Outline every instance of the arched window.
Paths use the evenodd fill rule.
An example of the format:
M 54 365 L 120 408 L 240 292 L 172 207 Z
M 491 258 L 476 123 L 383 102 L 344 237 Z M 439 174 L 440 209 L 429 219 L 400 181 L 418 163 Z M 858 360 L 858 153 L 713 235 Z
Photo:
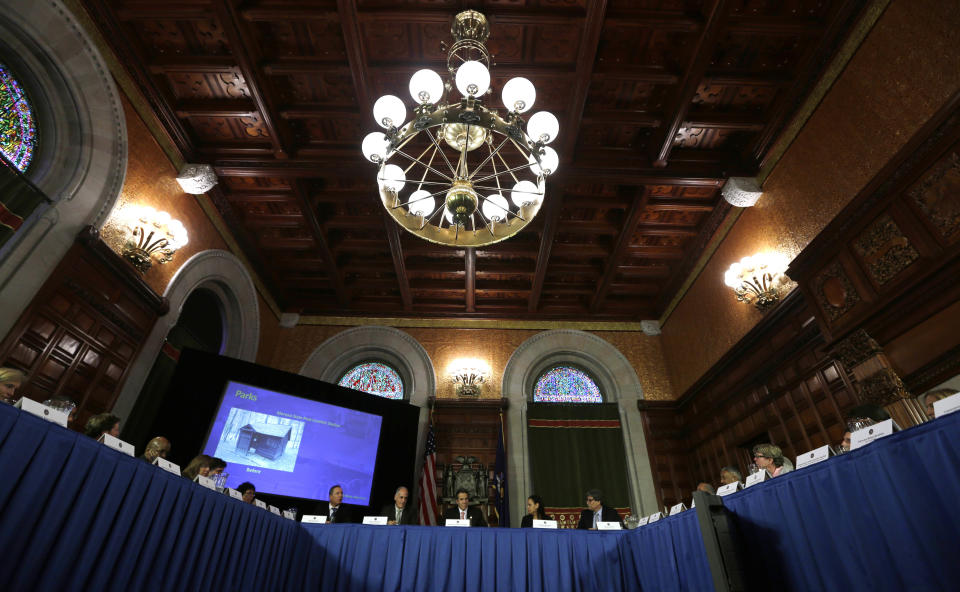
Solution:
M 389 365 L 374 360 L 356 365 L 346 372 L 338 381 L 338 385 L 371 394 L 391 399 L 402 400 L 404 396 L 404 386 L 399 373 Z
M 534 402 L 565 403 L 603 403 L 603 397 L 597 384 L 586 372 L 575 367 L 566 365 L 555 366 L 543 373 L 537 381 L 534 388 Z
M 5 158 L 9 161 L 21 172 L 25 172 L 32 160 L 37 140 L 37 134 L 33 111 L 21 86 L 6 66 L 0 63 L 0 150 Z

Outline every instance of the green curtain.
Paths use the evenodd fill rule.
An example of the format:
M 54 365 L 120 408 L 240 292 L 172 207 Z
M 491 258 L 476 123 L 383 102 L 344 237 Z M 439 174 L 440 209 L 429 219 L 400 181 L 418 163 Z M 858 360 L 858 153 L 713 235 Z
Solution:
M 614 507 L 629 507 L 629 486 L 623 437 L 618 406 L 614 403 L 592 404 L 567 404 L 531 403 L 528 408 L 528 438 L 531 470 L 534 492 L 543 497 L 547 507 L 584 507 L 585 491 L 594 487 L 603 491 L 605 504 Z

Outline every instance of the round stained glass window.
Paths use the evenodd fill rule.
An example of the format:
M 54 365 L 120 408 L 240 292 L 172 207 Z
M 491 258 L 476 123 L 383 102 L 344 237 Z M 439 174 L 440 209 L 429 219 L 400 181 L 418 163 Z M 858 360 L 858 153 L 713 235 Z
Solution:
M 534 402 L 567 403 L 602 403 L 603 399 L 598 386 L 590 376 L 578 368 L 567 366 L 557 366 L 544 373 L 538 380 L 534 389 Z
M 403 399 L 404 391 L 402 380 L 397 371 L 391 367 L 381 362 L 366 362 L 353 367 L 347 371 L 339 381 L 337 385 L 387 398 L 399 400 Z
M 32 159 L 36 145 L 37 135 L 33 111 L 22 88 L 6 66 L 0 63 L 0 151 L 6 159 L 22 172 L 26 171 Z

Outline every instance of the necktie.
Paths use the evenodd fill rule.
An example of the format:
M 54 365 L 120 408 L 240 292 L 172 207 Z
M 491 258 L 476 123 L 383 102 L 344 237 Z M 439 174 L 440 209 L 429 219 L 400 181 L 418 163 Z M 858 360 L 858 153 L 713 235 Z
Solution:
M 594 525 L 593 523 L 594 528 L 598 528 L 599 514 L 595 512 L 594 515 Z
M 339 507 L 331 507 L 331 512 L 330 519 L 332 523 L 335 519 L 336 512 L 338 508 Z
M 395 520 L 398 524 L 401 520 L 402 509 L 396 509 L 396 516 Z
M 461 519 L 466 519 L 466 514 L 465 510 L 460 510 Z

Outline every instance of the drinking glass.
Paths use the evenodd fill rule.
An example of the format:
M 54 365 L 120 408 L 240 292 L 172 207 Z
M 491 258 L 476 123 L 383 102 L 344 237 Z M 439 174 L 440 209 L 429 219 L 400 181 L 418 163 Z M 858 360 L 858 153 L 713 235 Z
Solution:
M 226 485 L 226 481 L 229 473 L 223 472 L 214 476 L 216 490 L 222 493 Z

